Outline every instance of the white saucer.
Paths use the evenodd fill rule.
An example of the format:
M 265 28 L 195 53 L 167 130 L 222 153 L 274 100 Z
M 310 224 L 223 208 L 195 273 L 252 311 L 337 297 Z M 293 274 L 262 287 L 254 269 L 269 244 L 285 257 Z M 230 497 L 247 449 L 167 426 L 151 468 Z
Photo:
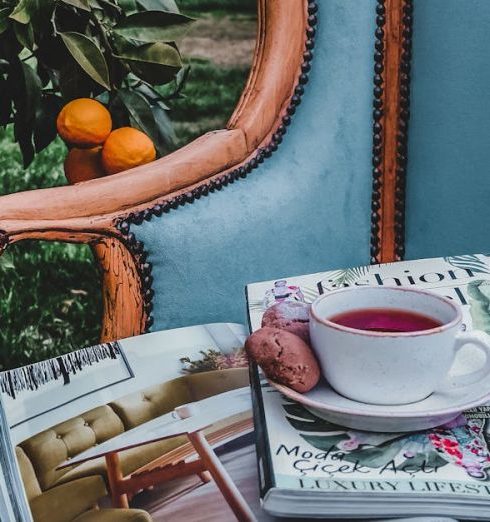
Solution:
M 490 375 L 472 386 L 461 388 L 451 388 L 449 380 L 449 391 L 435 392 L 424 400 L 414 403 L 402 405 L 375 405 L 358 402 L 347 398 L 337 393 L 323 378 L 316 387 L 307 393 L 301 394 L 283 385 L 270 381 L 271 385 L 287 397 L 302 404 L 315 415 L 336 424 L 358 430 L 380 432 L 403 432 L 424 430 L 445 424 L 456 418 L 461 412 L 481 405 L 490 402 Z

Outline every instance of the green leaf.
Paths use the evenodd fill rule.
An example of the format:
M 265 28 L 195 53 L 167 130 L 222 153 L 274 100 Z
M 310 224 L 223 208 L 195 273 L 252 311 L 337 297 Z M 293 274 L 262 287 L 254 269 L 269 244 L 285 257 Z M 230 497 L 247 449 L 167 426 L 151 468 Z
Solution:
M 150 10 L 165 11 L 173 13 L 178 13 L 180 12 L 175 0 L 137 0 L 139 5 L 146 10 Z
M 83 91 L 83 80 L 87 78 L 86 76 L 75 61 L 70 60 L 60 69 L 58 81 L 60 91 L 64 100 L 71 100 L 76 98 L 85 96 L 86 95 Z
M 130 67 L 131 71 L 138 77 L 154 85 L 159 85 L 167 83 L 173 80 L 175 76 L 182 66 L 182 62 L 179 52 L 171 45 L 161 42 L 150 44 L 145 44 L 140 46 L 136 46 L 126 43 L 124 52 L 117 56 Z
M 152 110 L 155 121 L 158 128 L 160 139 L 158 149 L 160 154 L 163 155 L 174 148 L 177 138 L 171 121 L 167 114 L 166 110 L 163 109 L 160 104 L 152 106 Z
M 12 255 L 7 252 L 0 256 L 0 271 L 6 271 L 10 269 L 15 269 L 15 266 Z
M 34 50 L 35 48 L 34 33 L 32 24 L 22 24 L 14 22 L 13 26 L 14 28 L 14 32 L 16 36 L 19 43 L 24 47 L 30 50 Z
M 117 34 L 124 37 L 144 42 L 171 42 L 183 36 L 187 31 L 190 25 L 195 20 L 182 14 L 159 11 L 147 11 L 133 14 L 123 20 L 112 29 Z
M 182 98 L 183 96 L 181 93 L 184 87 L 190 72 L 190 66 L 187 65 L 181 68 L 178 72 L 176 76 L 174 81 L 174 85 L 172 89 L 165 92 L 164 99 L 167 100 Z
M 175 83 L 176 81 L 176 86 L 175 90 L 173 94 L 176 95 L 180 94 L 186 82 L 190 72 L 190 67 L 189 65 L 182 68 L 177 75 L 176 78 Z
M 118 5 L 120 6 L 125 13 L 131 13 L 137 11 L 137 5 L 136 0 L 117 0 Z
M 459 256 L 445 257 L 444 260 L 451 265 L 456 268 L 462 269 L 469 270 L 475 273 L 490 273 L 487 264 L 483 261 L 479 259 L 476 255 L 461 255 Z
M 47 94 L 43 96 L 36 118 L 34 133 L 34 143 L 36 152 L 40 152 L 45 148 L 55 139 L 57 134 L 56 121 L 58 115 L 64 103 L 61 97 L 51 94 Z
M 88 0 L 61 0 L 64 4 L 70 5 L 76 8 L 87 11 L 91 11 L 91 8 L 89 4 Z
M 109 90 L 111 89 L 110 84 L 108 67 L 104 56 L 94 40 L 82 34 L 74 32 L 59 33 L 69 52 L 85 72 L 96 82 Z
M 158 144 L 159 140 L 158 131 L 150 105 L 145 98 L 135 91 L 127 89 L 120 89 L 118 92 L 118 96 L 122 103 L 128 111 L 131 124 L 139 129 L 150 137 L 155 144 Z
M 9 16 L 10 8 L 2 8 L 4 9 L 0 9 L 0 34 L 1 34 L 7 30 L 9 26 Z
M 163 100 L 163 98 L 161 94 L 153 88 L 147 84 L 142 83 L 144 84 L 138 85 L 138 86 L 136 90 L 148 100 L 150 104 L 154 104 L 155 103 Z
M 323 451 L 327 451 L 331 450 L 331 448 L 336 446 L 340 442 L 346 440 L 348 437 L 344 434 L 337 434 L 329 436 L 324 436 L 322 435 L 318 436 L 301 434 L 301 437 L 305 440 L 310 444 L 316 448 Z
M 27 167 L 31 162 L 34 157 L 34 147 L 32 137 L 35 121 L 35 116 L 39 107 L 41 96 L 41 82 L 36 72 L 30 66 L 23 62 L 19 62 L 13 71 L 13 76 L 8 80 L 12 80 L 17 89 L 14 92 L 14 104 L 16 110 L 14 120 L 14 135 L 16 140 L 19 144 L 22 153 L 24 166 Z
M 11 83 L 7 80 L 0 80 L 0 91 L 2 94 L 0 97 L 0 126 L 5 126 L 9 122 L 12 111 L 12 96 Z
M 11 19 L 16 21 L 22 24 L 28 24 L 30 20 L 29 4 L 28 0 L 21 0 L 17 5 L 13 11 L 10 16 Z
M 283 407 L 287 414 L 301 418 L 306 421 L 314 421 L 319 419 L 319 418 L 301 405 L 297 403 L 291 403 L 289 404 L 283 404 Z
M 395 458 L 402 449 L 405 442 L 403 438 L 399 438 L 389 442 L 386 444 L 382 444 L 376 447 L 361 447 L 344 455 L 344 460 L 351 462 L 357 461 L 363 466 L 374 468 L 379 468 L 385 465 Z M 305 436 L 304 438 L 310 442 L 310 440 Z
M 445 466 L 450 463 L 447 461 L 437 453 L 436 454 L 435 450 L 428 454 L 424 453 L 417 453 L 413 458 L 407 459 L 395 468 L 400 471 L 409 470 L 431 469 L 430 468 L 438 469 Z
M 40 102 L 41 94 L 41 82 L 35 70 L 24 62 L 22 64 L 25 86 L 25 92 L 27 100 L 26 108 L 33 118 L 35 114 Z
M 16 113 L 14 117 L 14 139 L 18 142 L 22 155 L 24 169 L 27 168 L 34 158 L 35 151 L 32 140 L 32 125 L 28 122 L 24 121 L 19 113 Z
M 120 12 L 121 12 L 121 9 L 116 0 L 114 2 L 110 0 L 100 0 L 102 3 L 111 8 L 115 9 Z
M 329 281 L 325 286 L 339 288 L 345 286 L 350 286 L 361 278 L 365 276 L 369 271 L 369 267 L 365 266 L 353 267 L 355 268 L 342 269 L 332 272 L 329 276 Z

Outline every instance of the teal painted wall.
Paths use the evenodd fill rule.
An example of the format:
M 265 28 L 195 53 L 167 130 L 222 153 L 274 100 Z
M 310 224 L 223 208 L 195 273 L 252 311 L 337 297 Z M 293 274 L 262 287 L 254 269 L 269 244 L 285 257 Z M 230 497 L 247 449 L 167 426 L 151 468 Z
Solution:
M 490 249 L 490 0 L 422 0 L 415 2 L 414 14 L 411 101 L 407 187 L 406 255 L 408 259 L 486 251 Z

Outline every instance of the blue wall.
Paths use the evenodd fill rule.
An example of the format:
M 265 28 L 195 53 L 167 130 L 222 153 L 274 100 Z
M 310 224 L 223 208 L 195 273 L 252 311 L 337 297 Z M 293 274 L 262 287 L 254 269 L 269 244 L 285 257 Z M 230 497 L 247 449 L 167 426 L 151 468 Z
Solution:
M 406 252 L 409 259 L 421 257 L 488 251 L 490 247 L 489 225 L 490 221 L 490 0 L 423 0 L 415 3 L 414 14 L 411 101 L 407 187 L 407 235 Z

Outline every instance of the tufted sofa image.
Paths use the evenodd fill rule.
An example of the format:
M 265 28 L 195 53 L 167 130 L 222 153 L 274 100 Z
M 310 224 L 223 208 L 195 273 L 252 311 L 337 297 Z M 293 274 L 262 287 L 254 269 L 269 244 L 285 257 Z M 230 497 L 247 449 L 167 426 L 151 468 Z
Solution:
M 87 449 L 144 423 L 170 412 L 177 406 L 196 401 L 237 388 L 248 386 L 248 370 L 244 368 L 232 369 L 206 372 L 182 376 L 120 398 L 110 403 L 83 413 L 21 442 L 16 448 L 16 453 L 29 502 L 35 522 L 70 522 L 151 521 L 150 516 L 142 510 L 108 509 L 94 509 L 100 500 L 109 493 L 104 457 L 59 470 L 60 464 Z M 172 454 L 177 462 L 190 455 L 183 450 L 188 444 L 187 437 L 181 436 L 126 450 L 119 454 L 124 477 L 144 468 L 154 461 L 172 462 Z M 205 432 L 209 439 L 222 427 L 220 423 L 209 427 Z

